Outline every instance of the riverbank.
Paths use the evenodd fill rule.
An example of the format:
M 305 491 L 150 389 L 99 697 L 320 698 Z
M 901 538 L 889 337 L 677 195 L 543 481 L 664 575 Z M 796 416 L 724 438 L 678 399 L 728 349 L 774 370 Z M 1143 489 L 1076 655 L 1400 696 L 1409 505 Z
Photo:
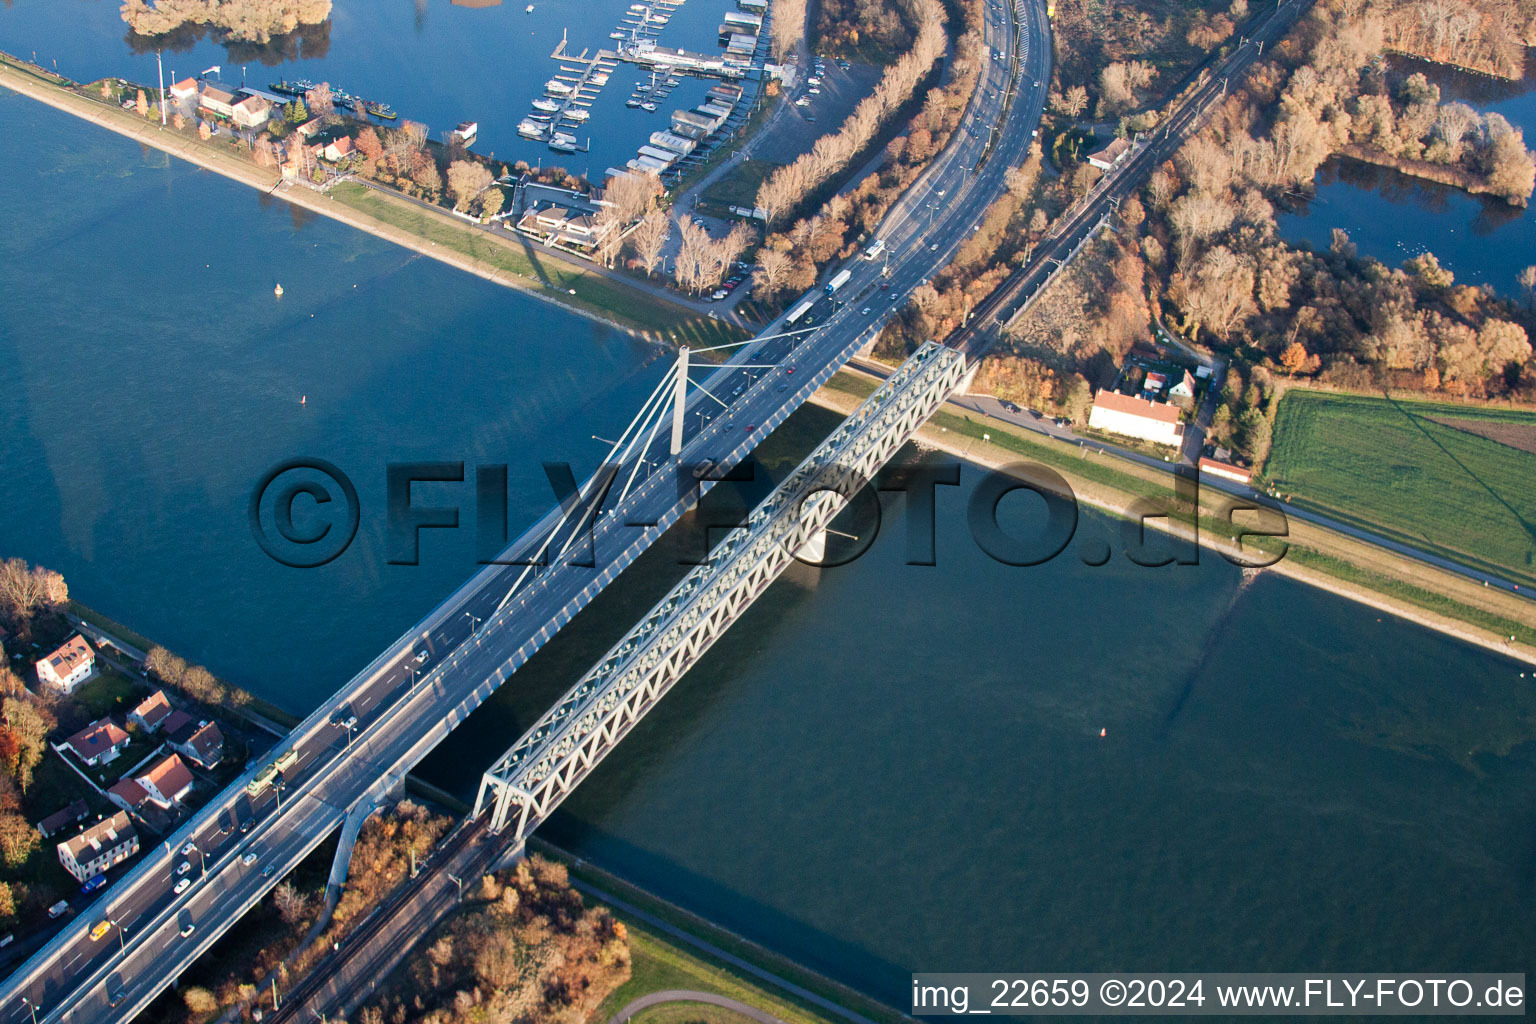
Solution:
M 1487 195 L 1502 199 L 1511 206 L 1524 207 L 1528 205 L 1528 198 L 1503 194 L 1490 186 L 1486 178 L 1473 173 L 1464 167 L 1393 156 L 1375 147 L 1358 144 L 1348 144 L 1338 151 L 1337 155 L 1369 164 L 1395 170 L 1405 175 L 1457 188 L 1473 195 Z
M 228 144 L 206 142 L 76 92 L 73 83 L 0 53 L 0 86 L 223 176 L 494 283 L 514 289 L 600 323 L 653 340 L 704 346 L 742 338 L 741 329 L 673 304 L 649 292 L 552 253 L 473 227 L 446 211 L 431 209 L 380 189 L 353 183 L 338 196 L 284 181 L 277 169 L 263 168 L 229 150 Z
M 1500 590 L 1483 587 L 1460 575 L 1420 563 L 1292 517 L 1284 557 L 1266 569 L 1477 646 L 1536 665 L 1536 613 L 1528 600 Z M 1063 476 L 1077 500 L 1120 518 L 1132 518 L 1135 503 L 1171 495 L 1168 475 L 1103 452 L 1062 444 L 999 420 L 988 419 L 950 404 L 929 420 L 913 439 L 920 445 L 945 452 L 990 469 L 1001 469 L 1022 459 L 1048 466 Z M 1203 504 L 1197 525 L 1188 518 L 1151 519 L 1148 524 L 1225 556 L 1238 555 L 1230 524 Z M 846 416 L 876 387 L 870 378 L 844 370 L 814 396 L 813 402 Z M 1222 494 L 1205 488 L 1204 495 Z

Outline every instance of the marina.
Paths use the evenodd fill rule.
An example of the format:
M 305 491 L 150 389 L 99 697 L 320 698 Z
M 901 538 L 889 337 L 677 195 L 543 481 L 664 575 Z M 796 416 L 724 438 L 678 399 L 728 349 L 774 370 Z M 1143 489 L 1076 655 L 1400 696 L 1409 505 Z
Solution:
M 660 45 L 659 37 L 684 0 L 654 0 L 630 3 L 608 36 L 617 46 L 572 54 L 567 30 L 550 56 L 558 70 L 545 84 L 543 96 L 533 99 L 531 106 L 539 113 L 525 117 L 518 125 L 519 136 L 545 143 L 558 152 L 586 151 L 591 146 L 578 143 L 575 132 L 590 122 L 592 105 L 618 65 L 627 63 L 649 72 L 649 77 L 636 80 L 624 107 L 646 113 L 657 113 L 687 77 L 719 78 L 729 83 L 748 77 L 761 48 L 764 5 L 741 3 L 723 16 L 719 41 L 726 53 L 716 56 Z M 732 115 L 744 92 L 738 85 L 731 91 L 712 90 L 708 101 L 691 112 L 699 116 L 679 130 L 677 118 L 688 111 L 674 111 L 672 136 L 689 144 L 684 151 L 670 147 L 645 147 L 625 166 L 630 170 L 664 173 L 691 155 L 703 138 L 718 131 Z M 698 138 L 676 133 L 703 130 Z

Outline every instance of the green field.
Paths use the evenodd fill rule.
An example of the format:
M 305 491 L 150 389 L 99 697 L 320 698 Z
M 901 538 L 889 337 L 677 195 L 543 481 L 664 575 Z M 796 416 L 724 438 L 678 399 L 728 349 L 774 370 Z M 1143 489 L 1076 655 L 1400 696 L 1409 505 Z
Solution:
M 1272 450 L 1264 474 L 1280 493 L 1291 494 L 1293 503 L 1508 577 L 1523 585 L 1536 583 L 1536 454 L 1436 420 L 1451 418 L 1497 431 L 1499 425 L 1520 428 L 1536 424 L 1536 413 L 1293 390 L 1283 398 L 1277 412 Z

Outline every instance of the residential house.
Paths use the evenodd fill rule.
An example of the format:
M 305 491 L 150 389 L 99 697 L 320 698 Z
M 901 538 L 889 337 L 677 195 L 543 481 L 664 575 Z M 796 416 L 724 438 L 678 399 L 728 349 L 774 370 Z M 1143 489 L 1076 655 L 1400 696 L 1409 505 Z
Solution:
M 1086 159 L 1091 166 L 1107 172 L 1118 166 L 1130 153 L 1132 148 L 1130 142 L 1122 138 L 1116 138 L 1100 149 L 1087 155 Z
M 157 689 L 142 701 L 129 713 L 128 721 L 151 733 L 159 728 L 174 711 L 163 691 Z
M 271 116 L 272 106 L 269 102 L 261 97 L 248 95 L 232 105 L 231 116 L 237 126 L 251 129 L 258 128 L 266 123 Z
M 209 113 L 228 118 L 233 118 L 234 98 L 233 93 L 211 86 L 205 86 L 199 98 L 199 106 Z
M 111 817 L 93 825 L 74 838 L 57 845 L 59 860 L 68 872 L 82 883 L 102 873 L 139 851 L 139 838 L 126 813 L 118 812 Z
M 129 742 L 129 735 L 109 718 L 103 718 L 92 723 L 67 739 L 64 746 L 68 748 L 88 766 L 100 766 L 108 764 L 116 759 Z
M 89 816 L 89 809 L 85 801 L 77 799 L 61 810 L 44 818 L 37 826 L 39 833 L 45 839 L 82 820 Z
M 353 140 L 349 137 L 343 136 L 328 143 L 323 149 L 321 154 L 326 160 L 334 163 L 344 159 L 355 151 Z
M 305 140 L 309 139 L 322 130 L 324 126 L 322 118 L 317 117 L 298 125 L 295 129 L 295 134 L 300 138 Z
M 1176 370 L 1170 374 L 1170 382 L 1167 393 L 1170 398 L 1181 399 L 1193 399 L 1195 391 L 1195 380 L 1188 370 Z
M 57 687 L 67 693 L 72 692 L 76 686 L 90 676 L 94 670 L 95 654 L 89 644 L 79 634 L 75 634 L 61 646 L 36 663 L 36 671 L 39 682 Z
M 1202 475 L 1208 474 L 1246 485 L 1251 485 L 1251 471 L 1233 464 L 1202 456 L 1199 461 L 1199 470 Z
M 1095 397 L 1089 420 L 1091 428 L 1176 447 L 1181 444 L 1183 433 L 1183 424 L 1179 422 L 1179 408 L 1166 404 L 1102 389 Z
M 189 77 L 172 84 L 169 91 L 173 101 L 179 104 L 197 100 L 199 93 L 199 84 L 195 78 Z
M 184 711 L 175 709 L 163 719 L 160 730 L 163 735 L 168 736 L 174 735 L 194 720 L 191 715 Z
M 213 769 L 223 759 L 224 739 L 217 724 L 209 721 L 189 723 L 167 738 L 172 749 L 203 769 Z
M 150 801 L 164 809 L 169 809 L 176 805 L 191 791 L 194 783 L 193 776 L 179 755 L 173 753 L 155 764 L 146 772 L 134 779 L 148 794 Z
M 128 812 L 141 813 L 150 801 L 149 794 L 142 785 L 130 778 L 124 778 L 108 788 L 106 795 L 111 802 Z

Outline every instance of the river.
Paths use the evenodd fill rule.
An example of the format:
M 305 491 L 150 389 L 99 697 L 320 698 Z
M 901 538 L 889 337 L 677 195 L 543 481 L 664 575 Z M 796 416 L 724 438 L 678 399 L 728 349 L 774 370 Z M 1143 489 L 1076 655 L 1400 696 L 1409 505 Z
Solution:
M 1536 213 L 1529 207 L 1514 207 L 1494 197 L 1470 195 L 1460 190 L 1389 169 L 1337 157 L 1322 167 L 1314 197 L 1276 214 L 1279 234 L 1291 242 L 1308 242 L 1316 249 L 1327 250 L 1334 227 L 1345 230 L 1362 255 L 1372 256 L 1393 267 L 1426 251 L 1434 253 L 1442 266 L 1451 270 L 1460 284 L 1490 285 L 1506 296 L 1518 295 L 1517 274 L 1536 261 Z M 1442 102 L 1463 101 L 1482 113 L 1497 112 L 1524 132 L 1527 147 L 1536 146 L 1536 57 L 1530 57 L 1525 78 L 1515 82 L 1460 71 L 1419 61 L 1397 60 L 1402 70 L 1421 71 L 1442 89 Z
M 1536 889 L 1536 678 L 1513 662 L 1280 578 L 1243 579 L 1223 561 L 1146 570 L 1121 558 L 1091 569 L 1073 548 L 1043 567 L 1005 568 L 978 551 L 965 526 L 970 467 L 961 488 L 940 488 L 936 567 L 903 565 L 906 509 L 893 497 L 872 550 L 844 569 L 794 568 L 673 692 L 551 821 L 547 835 L 622 876 L 900 1007 L 913 970 L 1529 970 Z M 23 297 L 0 305 L 0 549 L 64 571 L 74 595 L 270 699 L 304 711 L 469 574 L 474 540 L 468 530 L 429 534 L 419 568 L 383 565 L 383 471 L 389 460 L 509 461 L 513 523 L 527 523 L 550 502 L 538 459 L 590 465 L 657 378 L 659 350 L 423 259 L 2 92 L 0 134 L 26 140 L 29 157 L 0 178 L 0 294 Z M 629 571 L 426 764 L 425 775 L 459 793 L 680 571 L 665 547 Z M 298 454 L 328 458 L 356 479 L 365 513 L 358 541 L 329 567 L 302 572 L 273 564 L 254 545 L 244 511 L 252 483 L 272 463 Z M 767 464 L 779 472 L 833 422 L 807 409 L 768 440 Z M 1002 506 L 1011 526 L 1028 526 L 1032 510 L 1020 496 Z M 1119 540 L 1101 516 L 1084 512 L 1083 536 Z

